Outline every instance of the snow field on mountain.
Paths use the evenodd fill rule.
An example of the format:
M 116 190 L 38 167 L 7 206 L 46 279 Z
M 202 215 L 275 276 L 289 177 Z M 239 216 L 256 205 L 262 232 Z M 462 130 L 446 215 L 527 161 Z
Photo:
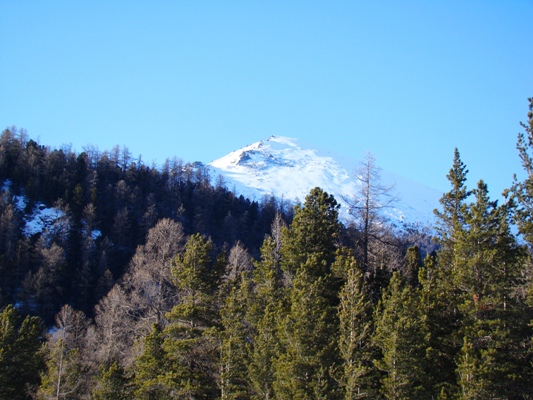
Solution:
M 303 202 L 306 196 L 313 187 L 319 187 L 333 195 L 341 205 L 340 218 L 347 223 L 351 218 L 345 198 L 351 203 L 355 203 L 359 189 L 359 182 L 354 175 L 359 164 L 357 160 L 339 156 L 327 151 L 314 149 L 293 138 L 273 136 L 267 139 L 244 147 L 214 161 L 209 164 L 215 177 L 221 175 L 229 188 L 246 197 L 257 200 L 266 195 L 272 195 L 279 199 Z M 440 192 L 406 178 L 381 170 L 381 183 L 386 186 L 393 186 L 391 193 L 399 199 L 386 211 L 392 220 L 400 222 L 417 223 L 427 225 L 433 223 L 433 210 L 438 207 L 438 200 L 441 196 Z

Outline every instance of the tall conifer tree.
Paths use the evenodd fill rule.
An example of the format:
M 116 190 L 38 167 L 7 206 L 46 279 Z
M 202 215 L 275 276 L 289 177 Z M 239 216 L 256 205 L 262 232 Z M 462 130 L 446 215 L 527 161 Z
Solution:
M 39 382 L 39 373 L 43 365 L 41 355 L 39 351 L 42 341 L 42 328 L 40 320 L 36 317 L 27 317 L 23 319 L 12 305 L 8 305 L 0 313 L 0 398 L 7 399 L 29 399 L 32 391 Z
M 276 235 L 274 234 L 265 239 L 261 248 L 261 259 L 255 263 L 255 269 L 253 273 L 254 290 L 251 294 L 251 300 L 248 305 L 247 318 L 251 325 L 253 338 L 251 343 L 250 360 L 248 371 L 248 376 L 252 386 L 253 398 L 262 399 L 270 399 L 274 397 L 273 383 L 275 378 L 273 363 L 279 351 L 279 338 L 277 334 L 277 328 L 282 317 L 283 303 L 283 297 L 279 249 L 281 243 L 275 240 Z
M 291 228 L 284 231 L 281 252 L 281 264 L 284 271 L 292 276 L 292 284 L 288 290 L 289 305 L 284 318 L 280 319 L 278 334 L 280 341 L 280 353 L 275 363 L 276 377 L 274 387 L 278 398 L 306 399 L 333 398 L 334 384 L 329 371 L 337 359 L 335 347 L 338 324 L 335 311 L 337 293 L 333 289 L 330 271 L 335 255 L 335 250 L 339 227 L 338 216 L 338 205 L 335 199 L 320 189 L 315 187 L 308 196 L 303 207 L 297 207 Z
M 510 231 L 508 223 L 508 211 L 506 205 L 498 207 L 496 202 L 490 201 L 486 184 L 480 180 L 474 193 L 476 201 L 470 205 L 466 221 L 467 228 L 456 243 L 453 270 L 453 282 L 460 296 L 458 306 L 463 316 L 461 334 L 463 338 L 463 345 L 458 358 L 458 377 L 463 399 L 490 398 L 505 398 L 523 395 L 522 389 L 531 383 L 531 374 L 524 364 L 525 359 L 521 355 L 525 329 L 524 316 L 528 314 L 525 303 L 514 293 L 521 280 L 523 260 L 523 249 L 519 247 Z
M 219 356 L 218 333 L 219 318 L 214 295 L 214 283 L 211 278 L 212 261 L 211 256 L 211 243 L 199 234 L 195 234 L 189 238 L 183 254 L 177 257 L 173 265 L 172 270 L 174 281 L 180 296 L 180 301 L 167 315 L 171 322 L 163 329 L 164 341 L 162 348 L 166 356 L 168 369 L 165 373 L 162 381 L 169 388 L 172 398 L 191 399 L 208 399 L 218 396 L 217 382 L 218 378 L 218 362 Z
M 372 340 L 382 353 L 382 358 L 376 364 L 383 374 L 381 390 L 386 399 L 431 399 L 432 397 L 429 391 L 429 380 L 427 374 L 427 366 L 426 351 L 428 338 L 423 314 L 421 310 L 418 293 L 408 285 L 402 283 L 399 273 L 395 272 L 392 277 L 389 286 L 375 312 L 375 321 L 376 327 L 375 334 Z
M 376 398 L 377 381 L 373 361 L 375 353 L 371 340 L 373 329 L 371 309 L 362 274 L 358 269 L 354 257 L 339 254 L 334 264 L 336 268 L 346 270 L 347 279 L 340 293 L 340 303 L 338 308 L 339 326 L 339 334 L 338 347 L 340 355 L 341 363 L 337 373 L 337 378 L 344 393 L 344 399 L 348 400 L 363 399 L 372 399 Z

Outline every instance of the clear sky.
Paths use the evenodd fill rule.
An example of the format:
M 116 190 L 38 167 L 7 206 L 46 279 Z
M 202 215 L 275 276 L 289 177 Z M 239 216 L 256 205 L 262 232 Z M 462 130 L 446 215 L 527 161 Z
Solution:
M 515 148 L 517 133 L 523 131 L 518 122 L 527 120 L 528 98 L 533 96 L 533 0 L 490 1 L 353 1 L 59 1 L 1 0 L 0 5 L 0 129 L 16 125 L 42 144 L 56 147 L 70 143 L 78 153 L 89 143 L 103 150 L 124 144 L 147 164 L 176 156 L 184 160 L 209 162 L 243 146 L 273 135 L 294 137 L 360 159 L 368 149 L 383 168 L 442 190 L 448 190 L 446 178 L 456 146 L 469 169 L 469 186 L 473 187 L 478 179 L 484 179 L 495 197 L 512 182 L 512 174 L 522 172 Z

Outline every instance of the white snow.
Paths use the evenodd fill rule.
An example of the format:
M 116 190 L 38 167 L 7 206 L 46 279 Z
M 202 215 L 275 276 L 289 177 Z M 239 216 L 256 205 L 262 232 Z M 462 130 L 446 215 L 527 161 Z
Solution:
M 347 222 L 351 219 L 345 199 L 354 199 L 358 191 L 358 180 L 353 176 L 359 164 L 358 160 L 342 157 L 327 151 L 314 149 L 293 138 L 273 136 L 268 139 L 246 146 L 210 163 L 214 176 L 220 175 L 224 178 L 227 187 L 246 197 L 257 200 L 266 195 L 272 195 L 280 199 L 303 202 L 306 196 L 313 187 L 319 187 L 333 195 L 341 205 L 340 219 Z M 389 211 L 391 218 L 403 222 L 426 224 L 433 224 L 433 209 L 438 208 L 438 201 L 442 194 L 437 190 L 385 171 L 381 170 L 381 184 L 394 186 L 392 191 L 399 199 Z
M 47 207 L 42 203 L 37 203 L 30 214 L 26 213 L 25 210 L 29 200 L 23 195 L 13 195 L 12 199 L 13 206 L 18 210 L 24 213 L 24 217 L 25 225 L 23 229 L 23 234 L 29 236 L 48 230 L 57 229 L 58 220 L 59 222 L 64 215 L 64 212 L 54 207 Z M 10 192 L 12 183 L 7 179 L 3 184 L 1 189 L 2 193 Z
M 65 215 L 61 210 L 51 207 L 46 207 L 43 203 L 38 203 L 35 207 L 32 214 L 25 217 L 26 224 L 24 228 L 24 235 L 30 236 L 42 232 L 46 229 L 50 230 L 56 223 L 59 220 Z

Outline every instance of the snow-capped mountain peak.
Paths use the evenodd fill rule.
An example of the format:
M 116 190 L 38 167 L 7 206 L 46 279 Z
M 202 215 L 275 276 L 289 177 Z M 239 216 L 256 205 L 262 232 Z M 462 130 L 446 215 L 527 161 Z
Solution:
M 220 175 L 224 178 L 227 187 L 249 198 L 259 200 L 266 195 L 271 195 L 283 200 L 302 201 L 313 187 L 319 187 L 333 195 L 341 205 L 341 218 L 346 221 L 350 219 L 348 200 L 357 198 L 360 184 L 355 175 L 359 161 L 337 155 L 325 150 L 318 150 L 294 138 L 271 136 L 270 138 L 251 144 L 230 153 L 210 163 L 215 176 Z M 433 218 L 433 209 L 437 207 L 441 193 L 436 190 L 381 170 L 381 184 L 394 186 L 393 193 L 399 200 L 388 212 L 392 219 L 414 223 L 430 223 Z

